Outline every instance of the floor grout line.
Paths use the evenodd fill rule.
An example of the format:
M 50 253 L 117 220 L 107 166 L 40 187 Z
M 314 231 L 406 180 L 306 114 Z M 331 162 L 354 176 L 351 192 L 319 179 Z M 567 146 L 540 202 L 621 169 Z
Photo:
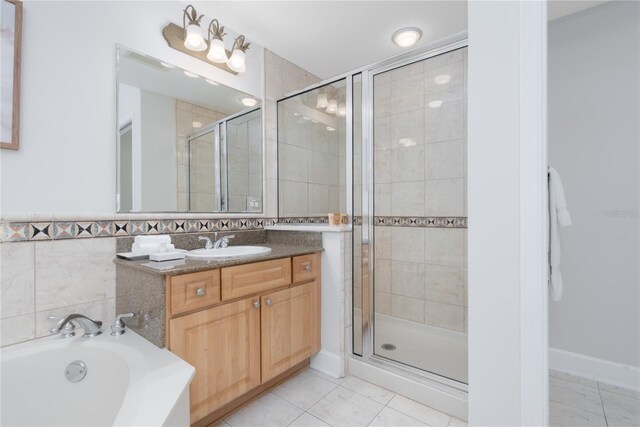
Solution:
M 598 390 L 603 413 L 605 421 L 605 423 L 608 427 L 609 423 L 607 417 L 606 411 L 603 400 L 601 391 L 600 384 L 601 383 L 597 382 L 596 383 Z

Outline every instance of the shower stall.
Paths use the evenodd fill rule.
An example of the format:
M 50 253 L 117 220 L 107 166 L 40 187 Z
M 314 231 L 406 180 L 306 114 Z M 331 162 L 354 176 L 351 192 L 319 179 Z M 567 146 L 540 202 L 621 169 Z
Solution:
M 278 128 L 280 216 L 315 222 L 334 209 L 346 210 L 353 218 L 352 236 L 345 250 L 346 265 L 352 265 L 352 280 L 347 292 L 347 349 L 349 361 L 362 362 L 405 377 L 416 378 L 463 401 L 467 390 L 467 342 L 466 177 L 467 39 L 459 39 L 446 45 L 375 64 L 314 85 L 278 101 Z M 336 173 L 328 164 L 339 166 L 340 174 Z M 335 151 L 335 162 L 328 158 Z

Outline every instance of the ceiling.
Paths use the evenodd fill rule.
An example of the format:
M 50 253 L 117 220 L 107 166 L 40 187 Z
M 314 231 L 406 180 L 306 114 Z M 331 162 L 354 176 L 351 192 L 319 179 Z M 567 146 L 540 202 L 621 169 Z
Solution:
M 467 1 L 319 1 L 203 1 L 194 3 L 199 13 L 218 18 L 223 24 L 237 33 L 241 33 L 277 54 L 324 79 L 354 69 L 403 53 L 405 50 L 392 43 L 391 36 L 398 29 L 409 26 L 421 28 L 424 33 L 416 48 L 467 29 Z M 549 7 L 549 19 L 555 19 L 605 2 L 602 1 L 551 0 Z

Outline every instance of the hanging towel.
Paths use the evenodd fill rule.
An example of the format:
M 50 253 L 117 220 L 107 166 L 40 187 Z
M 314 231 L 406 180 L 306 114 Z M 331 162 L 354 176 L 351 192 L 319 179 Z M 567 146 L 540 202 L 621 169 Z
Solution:
M 559 227 L 572 225 L 571 217 L 567 209 L 563 185 L 558 172 L 553 168 L 549 166 L 549 179 L 548 183 L 549 189 L 549 257 L 550 273 L 549 277 L 550 293 L 551 298 L 555 301 L 559 301 L 562 297 L 563 289 L 562 275 L 560 269 L 561 253 Z

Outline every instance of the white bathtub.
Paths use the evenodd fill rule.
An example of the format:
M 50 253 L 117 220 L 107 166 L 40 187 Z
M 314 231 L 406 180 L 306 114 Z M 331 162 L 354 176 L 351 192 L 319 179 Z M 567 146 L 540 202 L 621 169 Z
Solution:
M 130 330 L 120 337 L 110 336 L 108 326 L 103 328 L 103 334 L 93 338 L 76 337 L 63 339 L 53 336 L 7 347 L 0 350 L 1 398 L 0 425 L 5 426 L 140 426 L 189 425 L 189 385 L 195 371 L 193 367 L 165 349 L 160 349 Z M 66 378 L 65 369 L 72 362 L 81 360 L 87 365 L 87 373 L 83 380 L 73 383 Z

